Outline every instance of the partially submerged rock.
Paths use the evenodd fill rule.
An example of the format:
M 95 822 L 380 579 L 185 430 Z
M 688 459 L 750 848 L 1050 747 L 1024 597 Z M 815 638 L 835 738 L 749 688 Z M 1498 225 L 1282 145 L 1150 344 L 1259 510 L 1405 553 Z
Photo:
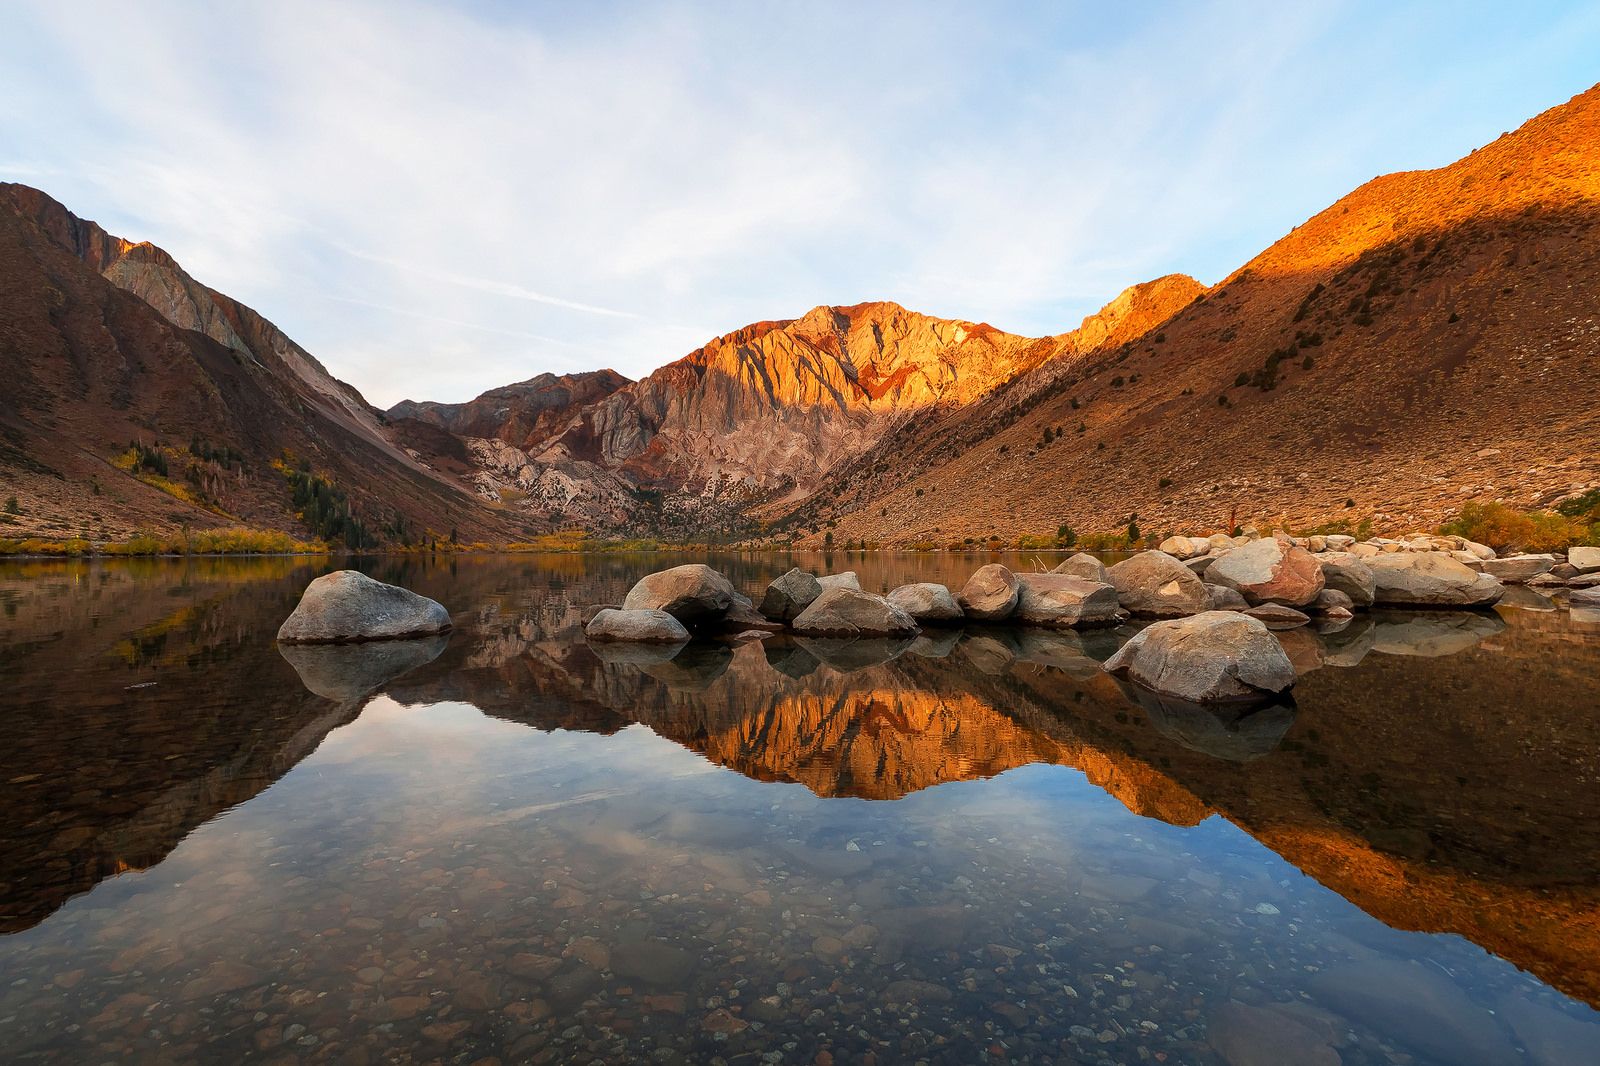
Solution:
M 1074 576 L 1106 584 L 1110 584 L 1105 565 L 1096 557 L 1081 552 L 1075 554 L 1056 566 L 1051 573 Z
M 1204 583 L 1191 569 L 1170 555 L 1159 551 L 1143 551 L 1108 568 L 1107 579 L 1116 590 L 1121 606 L 1136 616 L 1166 618 L 1194 615 L 1209 610 L 1212 605 Z
M 1353 610 L 1355 605 L 1351 596 L 1337 589 L 1325 587 L 1307 609 L 1313 613 L 1324 615 L 1339 611 L 1347 612 L 1340 617 L 1348 617 Z
M 1310 617 L 1301 611 L 1277 603 L 1265 603 L 1250 608 L 1242 613 L 1262 621 L 1270 630 L 1287 630 L 1306 625 L 1310 622 Z
M 1124 619 L 1116 589 L 1109 585 L 1065 574 L 1017 574 L 1019 586 L 1018 602 L 1011 619 L 1020 624 L 1056 627 L 1103 626 L 1116 624 Z
M 449 613 L 441 604 L 403 588 L 377 581 L 353 570 L 340 570 L 315 579 L 306 589 L 298 605 L 278 630 L 277 641 L 288 644 L 343 643 L 414 638 L 445 632 L 452 628 Z
M 1343 593 L 1350 598 L 1352 607 L 1371 607 L 1375 601 L 1376 579 L 1369 564 L 1358 556 L 1348 553 L 1332 552 L 1319 557 L 1318 561 L 1324 576 L 1325 588 Z
M 1209 610 L 1234 610 L 1242 612 L 1248 608 L 1249 604 L 1242 594 L 1235 589 L 1225 586 L 1206 583 L 1205 588 L 1208 596 Z
M 904 611 L 920 624 L 947 625 L 959 623 L 964 615 L 954 596 L 946 586 L 931 582 L 919 582 L 900 586 L 889 593 L 886 600 Z
M 585 628 L 585 635 L 590 641 L 605 642 L 609 641 L 663 644 L 681 643 L 689 639 L 690 633 L 677 618 L 663 610 L 651 609 L 617 609 L 607 608 L 599 611 Z
M 1281 537 L 1257 540 L 1224 554 L 1213 563 L 1206 572 L 1207 582 L 1235 588 L 1253 605 L 1274 603 L 1295 608 L 1311 603 L 1326 584 L 1323 573 L 1314 555 Z
M 769 584 L 759 606 L 760 613 L 767 618 L 779 622 L 790 622 L 801 614 L 822 592 L 822 585 L 814 575 L 798 568 L 792 568 Z
M 843 588 L 861 591 L 861 586 L 857 574 L 852 571 L 846 571 L 838 574 L 821 576 L 817 579 L 822 590 L 833 588 Z
M 1481 574 L 1442 553 L 1432 552 L 1381 553 L 1366 560 L 1375 577 L 1375 604 L 1385 606 L 1487 608 L 1498 601 L 1504 592 L 1500 580 L 1486 574 Z
M 981 621 L 1000 621 L 1010 617 L 1016 607 L 1020 594 L 1020 585 L 1015 574 L 1002 564 L 994 563 L 979 568 L 964 585 L 958 597 L 959 604 L 967 617 Z
M 1295 673 L 1289 658 L 1263 622 L 1236 612 L 1209 611 L 1186 618 L 1158 622 L 1139 632 L 1103 665 L 1108 672 L 1125 676 L 1154 691 L 1198 703 L 1253 700 L 1285 690 L 1294 684 Z
M 639 580 L 628 593 L 623 605 L 626 610 L 663 610 L 687 626 L 720 619 L 734 603 L 735 592 L 727 578 L 705 564 L 686 564 L 647 575 Z
M 1523 583 L 1533 578 L 1550 571 L 1557 561 L 1553 555 L 1545 554 L 1524 554 L 1481 561 L 1481 571 L 1507 583 Z
M 837 587 L 825 590 L 793 623 L 795 633 L 813 636 L 886 636 L 915 634 L 918 630 L 917 622 L 908 614 L 882 597 L 856 589 Z

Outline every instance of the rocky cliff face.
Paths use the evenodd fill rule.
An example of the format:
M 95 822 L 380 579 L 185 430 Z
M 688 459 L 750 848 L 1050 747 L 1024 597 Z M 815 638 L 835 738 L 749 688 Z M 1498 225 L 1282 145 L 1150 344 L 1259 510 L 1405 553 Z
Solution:
M 523 450 L 538 451 L 563 430 L 578 410 L 599 402 L 630 383 L 628 379 L 609 369 L 583 373 L 560 375 L 545 373 L 515 384 L 493 389 L 466 403 L 450 404 L 404 400 L 387 411 L 389 420 L 413 419 L 435 425 L 463 438 L 492 438 Z
M 551 389 L 545 378 L 492 392 L 460 409 L 408 402 L 390 411 L 391 417 L 422 417 L 467 436 L 480 472 L 474 479 L 484 497 L 513 497 L 547 521 L 687 533 L 718 527 L 743 528 L 747 514 L 779 515 L 808 500 L 851 463 L 893 464 L 885 445 L 910 424 L 944 419 L 1072 354 L 1093 350 L 1117 338 L 1138 334 L 1193 297 L 1200 287 L 1192 279 L 1174 276 L 1131 289 L 1071 333 L 1043 339 L 1022 338 L 979 323 L 934 318 L 885 302 L 813 309 L 800 319 L 756 323 L 715 340 L 640 381 L 615 388 L 595 403 L 551 405 L 541 411 L 569 417 L 561 431 L 551 434 L 547 417 L 533 434 L 522 430 L 526 388 Z

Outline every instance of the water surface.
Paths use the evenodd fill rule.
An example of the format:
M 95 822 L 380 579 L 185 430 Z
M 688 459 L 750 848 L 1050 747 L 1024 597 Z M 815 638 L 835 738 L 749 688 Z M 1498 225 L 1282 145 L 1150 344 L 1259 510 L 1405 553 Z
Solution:
M 0 1041 L 15 1061 L 771 1062 L 1562 1063 L 1593 1061 L 1600 1036 L 1600 731 L 1595 718 L 1600 625 L 1525 597 L 1491 615 L 1374 614 L 1337 633 L 1282 635 L 1302 677 L 1291 701 L 1245 714 L 1203 712 L 1130 693 L 1098 668 L 1131 629 L 1089 635 L 978 627 L 905 641 L 696 643 L 671 656 L 652 648 L 590 649 L 576 626 L 583 606 L 619 600 L 635 576 L 682 558 L 375 559 L 361 569 L 440 599 L 458 625 L 447 639 L 381 647 L 277 649 L 270 637 L 321 565 L 302 560 L 9 563 L 0 567 Z M 921 578 L 958 583 L 979 558 L 837 554 L 827 569 L 857 568 L 869 589 Z M 759 556 L 714 560 L 752 593 L 793 560 Z

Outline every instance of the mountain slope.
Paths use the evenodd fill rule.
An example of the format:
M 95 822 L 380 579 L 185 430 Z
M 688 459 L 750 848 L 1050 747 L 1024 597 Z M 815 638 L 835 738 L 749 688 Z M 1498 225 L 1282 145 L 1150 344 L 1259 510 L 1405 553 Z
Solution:
M 1596 87 L 1448 167 L 1379 177 L 1306 222 L 1148 335 L 1051 364 L 1049 381 L 1022 381 L 944 425 L 896 438 L 889 469 L 847 471 L 836 498 L 798 512 L 793 521 L 801 534 L 896 543 L 1052 532 L 1064 521 L 1081 530 L 1116 530 L 1135 512 L 1144 531 L 1214 529 L 1242 519 L 1295 523 L 1372 519 L 1381 529 L 1433 525 L 1470 499 L 1504 499 L 1523 506 L 1545 503 L 1600 482 L 1600 407 L 1586 398 L 1600 364 L 1600 92 Z
M 391 418 L 420 417 L 461 432 L 480 472 L 474 478 L 485 498 L 512 494 L 543 521 L 697 536 L 710 532 L 736 534 L 803 504 L 854 464 L 884 464 L 887 444 L 912 425 L 946 419 L 1019 380 L 1042 378 L 1060 357 L 1137 335 L 1188 301 L 1201 287 L 1191 279 L 1175 276 L 1132 289 L 1070 334 L 1038 339 L 1010 335 L 985 324 L 934 318 L 886 302 L 815 308 L 799 319 L 755 323 L 723 337 L 574 413 L 557 434 L 523 433 L 514 386 L 486 394 L 463 409 L 407 402 L 389 411 Z
M 343 505 L 371 530 L 395 539 L 456 525 L 472 535 L 504 534 L 513 524 L 389 442 L 376 411 L 258 313 L 194 281 L 163 250 L 118 239 L 33 188 L 0 183 L 0 370 L 9 386 L 0 396 L 0 477 L 5 495 L 19 500 L 7 534 L 119 537 L 139 529 L 158 532 L 246 523 L 304 534 L 320 532 L 301 522 L 287 476 L 272 464 L 290 459 L 346 495 Z

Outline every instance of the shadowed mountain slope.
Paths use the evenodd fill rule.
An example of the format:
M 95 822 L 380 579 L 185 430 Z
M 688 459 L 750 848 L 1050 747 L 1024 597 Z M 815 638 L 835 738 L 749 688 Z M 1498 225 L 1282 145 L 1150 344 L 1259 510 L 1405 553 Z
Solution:
M 1148 333 L 1083 356 L 1056 361 L 949 423 L 913 427 L 885 443 L 894 460 L 841 472 L 835 497 L 797 516 L 802 533 L 837 520 L 836 536 L 903 542 L 1053 531 L 1063 521 L 1081 530 L 1114 529 L 1136 512 L 1144 530 L 1219 528 L 1231 517 L 1298 522 L 1372 518 L 1380 528 L 1431 525 L 1472 498 L 1503 498 L 1522 505 L 1545 503 L 1600 482 L 1600 408 L 1578 398 L 1600 361 L 1600 94 L 1597 87 L 1443 169 L 1381 176 L 1327 208 Z
M 257 312 L 193 280 L 161 249 L 116 238 L 33 188 L 0 183 L 0 371 L 8 385 L 0 397 L 0 475 L 24 505 L 9 532 L 45 535 L 121 536 L 136 529 L 159 531 L 246 523 L 304 534 L 319 532 L 301 523 L 287 476 L 273 462 L 304 466 L 346 495 L 345 506 L 374 530 L 387 529 L 391 537 L 454 525 L 485 534 L 512 529 L 511 523 L 391 443 L 377 411 Z

